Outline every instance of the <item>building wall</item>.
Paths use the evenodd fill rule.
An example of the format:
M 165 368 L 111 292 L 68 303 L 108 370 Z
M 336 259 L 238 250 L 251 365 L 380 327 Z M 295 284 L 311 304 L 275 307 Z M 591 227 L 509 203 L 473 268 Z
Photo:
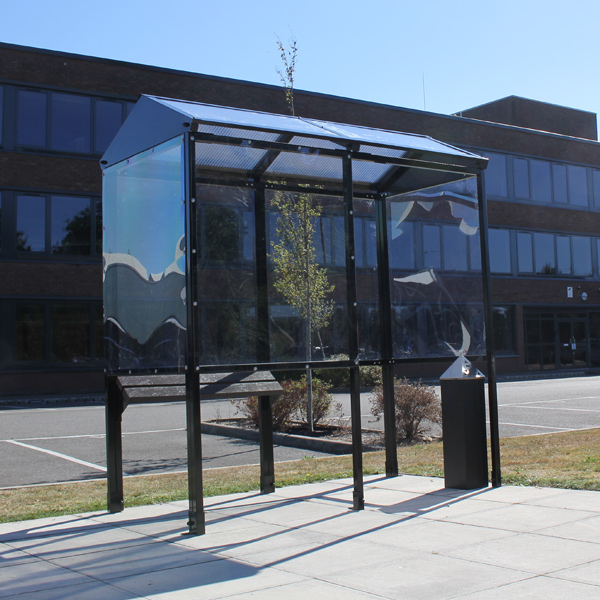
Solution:
M 0 312 L 0 395 L 102 391 L 102 361 L 98 329 L 94 319 L 100 309 L 102 293 L 101 259 L 96 247 L 83 255 L 56 254 L 49 246 L 45 252 L 23 252 L 16 241 L 18 197 L 27 196 L 43 198 L 48 211 L 46 227 L 50 230 L 55 200 L 58 208 L 63 199 L 89 198 L 92 213 L 101 196 L 101 174 L 98 162 L 102 152 L 67 151 L 18 143 L 18 92 L 43 91 L 49 94 L 72 95 L 92 98 L 92 117 L 96 117 L 101 102 L 122 102 L 123 113 L 143 93 L 271 112 L 288 112 L 282 89 L 278 87 L 119 62 L 0 44 L 0 83 L 3 111 L 0 153 L 0 201 L 2 209 L 0 245 Z M 500 352 L 497 362 L 500 373 L 526 369 L 526 335 L 523 316 L 527 310 L 553 310 L 559 320 L 559 311 L 600 312 L 600 278 L 597 235 L 600 230 L 600 179 L 596 182 L 595 170 L 600 169 L 600 143 L 566 134 L 579 133 L 591 138 L 592 121 L 589 113 L 573 115 L 568 109 L 550 110 L 548 119 L 534 122 L 559 133 L 539 132 L 527 127 L 528 115 L 543 113 L 545 104 L 520 103 L 519 121 L 507 125 L 506 107 L 488 107 L 462 113 L 474 118 L 442 115 L 301 91 L 294 96 L 298 115 L 428 135 L 456 146 L 504 155 L 511 169 L 518 157 L 538 158 L 566 165 L 585 165 L 588 184 L 588 206 L 577 204 L 562 205 L 552 201 L 536 202 L 516 198 L 513 173 L 506 172 L 506 197 L 488 196 L 490 228 L 511 230 L 511 273 L 493 275 L 493 304 L 510 309 L 512 317 L 512 350 Z M 592 260 L 590 276 L 520 273 L 516 248 L 518 232 L 551 232 L 555 237 L 565 235 L 590 238 Z M 36 330 L 43 338 L 38 348 L 17 348 L 19 313 L 32 305 Z M 56 331 L 68 329 L 69 322 L 85 339 L 89 357 L 69 356 L 55 339 Z M 414 366 L 404 372 L 425 376 L 432 369 Z M 569 129 L 561 117 L 573 116 L 576 130 Z M 92 247 L 100 233 L 90 231 Z M 17 360 L 18 356 L 35 356 L 35 360 Z M 567 297 L 567 287 L 575 290 L 572 298 Z

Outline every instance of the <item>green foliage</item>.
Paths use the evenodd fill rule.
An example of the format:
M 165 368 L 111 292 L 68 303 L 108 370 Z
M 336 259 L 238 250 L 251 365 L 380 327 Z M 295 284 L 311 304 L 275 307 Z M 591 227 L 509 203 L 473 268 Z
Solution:
M 441 423 L 441 405 L 433 387 L 423 384 L 420 379 L 417 383 L 411 383 L 405 376 L 402 380 L 394 379 L 394 393 L 397 436 L 399 440 L 412 441 L 423 436 L 427 423 Z M 370 399 L 372 413 L 377 420 L 381 418 L 384 409 L 383 396 L 383 389 L 380 384 L 373 391 Z
M 315 375 L 335 388 L 348 388 L 350 384 L 348 368 L 332 368 L 330 369 L 320 369 L 315 371 Z M 360 366 L 360 383 L 361 387 L 373 387 L 381 384 L 381 367 L 375 366 Z M 341 354 L 331 356 L 331 360 L 340 361 L 350 360 L 347 354 Z
M 279 431 L 287 429 L 293 421 L 307 422 L 307 381 L 305 376 L 298 380 L 289 380 L 280 382 L 284 391 L 275 401 L 272 406 L 273 424 L 273 429 Z M 330 386 L 319 379 L 313 378 L 312 382 L 313 388 L 313 409 L 312 414 L 314 427 L 320 423 L 330 412 L 333 402 L 333 397 L 329 392 Z M 251 397 L 236 402 L 240 411 L 258 428 L 258 397 Z
M 317 264 L 314 241 L 316 222 L 322 211 L 320 204 L 309 194 L 297 194 L 278 191 L 274 195 L 272 202 L 279 212 L 276 224 L 277 243 L 271 242 L 273 261 L 276 275 L 274 286 L 289 305 L 297 309 L 301 317 L 308 325 L 309 333 L 315 333 L 327 326 L 334 309 L 333 301 L 327 298 L 335 288 L 328 281 L 326 270 Z
M 297 54 L 298 51 L 296 39 L 292 37 L 289 43 L 290 45 L 289 49 L 284 46 L 280 38 L 278 36 L 277 43 L 284 70 L 276 69 L 284 87 L 286 101 L 290 109 L 292 116 L 295 116 L 294 95 L 294 82 Z

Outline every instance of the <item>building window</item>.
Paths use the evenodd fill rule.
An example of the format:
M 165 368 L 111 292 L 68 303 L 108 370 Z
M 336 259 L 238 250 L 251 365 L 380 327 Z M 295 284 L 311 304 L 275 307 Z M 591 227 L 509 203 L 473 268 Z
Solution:
M 566 236 L 556 235 L 557 257 L 557 271 L 559 275 L 566 275 L 572 273 L 570 237 Z
M 422 229 L 423 249 L 423 262 L 425 268 L 441 268 L 441 250 L 440 227 L 436 225 L 423 225 Z
M 493 311 L 494 345 L 497 353 L 511 354 L 515 352 L 514 347 L 514 310 L 510 307 L 494 306 Z
M 556 273 L 556 264 L 554 242 L 554 235 L 552 234 L 535 232 L 534 237 L 535 273 L 540 274 L 548 275 Z
M 90 97 L 83 95 L 35 90 L 19 90 L 17 94 L 17 144 L 22 147 L 41 148 L 61 152 L 80 154 L 101 154 L 106 150 L 130 109 L 132 103 Z
M 592 268 L 591 245 L 591 241 L 589 237 L 579 236 L 571 236 L 572 246 L 573 268 L 573 275 L 578 276 L 588 277 L 592 276 L 593 271 Z
M 396 221 L 390 221 L 389 224 L 388 242 L 389 246 L 389 268 L 398 269 L 413 270 L 415 267 L 415 254 L 414 223 L 410 221 L 404 221 L 399 224 L 394 224 Z M 371 228 L 371 238 L 372 254 L 376 255 L 376 246 L 375 223 L 373 222 Z M 373 256 L 373 260 L 376 265 L 376 256 Z
M 529 169 L 531 184 L 531 199 L 535 202 L 545 203 L 548 204 L 552 202 L 552 187 L 551 166 L 550 162 L 538 160 L 529 160 Z
M 566 166 L 557 164 L 553 164 L 552 167 L 553 185 L 554 203 L 567 204 L 568 200 L 567 185 L 567 173 Z
M 499 154 L 487 153 L 484 155 L 490 159 L 487 167 L 484 172 L 484 175 L 487 195 L 505 198 L 508 196 L 507 189 L 507 173 L 506 156 Z
M 19 362 L 48 362 L 68 364 L 86 363 L 103 359 L 103 323 L 102 306 L 100 302 L 53 302 L 45 303 L 39 302 L 25 302 L 16 304 L 16 338 L 15 359 Z
M 489 249 L 490 269 L 492 273 L 504 274 L 508 274 L 512 273 L 511 262 L 510 231 L 506 230 L 493 229 L 489 229 L 488 233 L 489 241 Z
M 467 258 L 467 236 L 460 230 L 458 226 L 452 225 L 444 225 L 443 228 L 444 267 L 445 270 L 456 271 L 466 271 L 468 267 Z
M 588 198 L 587 173 L 587 169 L 581 166 L 569 165 L 567 169 L 568 177 L 568 189 L 569 203 L 573 205 L 582 206 L 588 206 L 589 203 Z
M 17 251 L 24 252 L 85 256 L 101 254 L 101 204 L 99 200 L 79 197 L 65 196 L 18 195 L 17 200 L 17 220 L 16 243 Z
M 517 232 L 517 249 L 518 271 L 520 273 L 533 273 L 533 250 L 532 237 L 530 233 Z
M 0 146 L 2 146 L 3 142 L 3 92 L 3 88 L 4 87 L 0 86 Z
M 520 158 L 515 158 L 513 161 L 513 172 L 515 196 L 518 199 L 530 199 L 529 176 L 528 160 Z

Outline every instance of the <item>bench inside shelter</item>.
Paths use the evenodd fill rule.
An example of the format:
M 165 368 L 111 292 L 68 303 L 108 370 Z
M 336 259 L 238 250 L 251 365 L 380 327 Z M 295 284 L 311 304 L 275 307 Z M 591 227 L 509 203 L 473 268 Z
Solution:
M 174 401 L 185 401 L 187 397 L 186 378 L 183 374 L 159 374 L 157 375 L 128 375 L 107 377 L 106 417 L 107 444 L 108 508 L 110 512 L 121 512 L 124 506 L 122 438 L 122 414 L 129 404 Z M 199 375 L 199 401 L 211 399 L 236 399 L 255 396 L 259 398 L 260 485 L 261 493 L 269 493 L 274 491 L 274 463 L 271 403 L 282 394 L 283 389 L 270 371 L 243 371 L 226 373 L 211 373 Z M 193 431 L 188 417 L 188 449 L 190 445 L 190 435 L 198 440 L 190 446 L 200 449 L 200 455 L 188 455 L 189 469 L 197 477 L 201 477 L 201 460 L 200 429 Z

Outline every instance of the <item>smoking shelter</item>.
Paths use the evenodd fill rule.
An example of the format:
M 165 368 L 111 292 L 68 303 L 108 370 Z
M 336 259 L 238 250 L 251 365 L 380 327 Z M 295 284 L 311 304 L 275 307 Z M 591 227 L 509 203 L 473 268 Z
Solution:
M 463 356 L 486 363 L 492 444 L 492 485 L 500 485 L 500 471 L 490 283 L 487 249 L 485 197 L 482 176 L 488 159 L 425 136 L 143 95 L 103 157 L 103 271 L 107 381 L 108 504 L 111 512 L 123 509 L 120 419 L 127 402 L 142 398 L 185 399 L 187 415 L 190 533 L 204 533 L 201 436 L 201 401 L 213 394 L 256 394 L 259 398 L 261 453 L 261 492 L 274 490 L 271 415 L 271 400 L 278 395 L 277 373 L 297 370 L 348 369 L 350 385 L 354 481 L 353 508 L 364 508 L 360 406 L 360 367 L 372 365 L 383 369 L 386 476 L 398 475 L 392 378 L 406 365 L 430 363 L 432 376 L 440 376 L 443 364 Z

